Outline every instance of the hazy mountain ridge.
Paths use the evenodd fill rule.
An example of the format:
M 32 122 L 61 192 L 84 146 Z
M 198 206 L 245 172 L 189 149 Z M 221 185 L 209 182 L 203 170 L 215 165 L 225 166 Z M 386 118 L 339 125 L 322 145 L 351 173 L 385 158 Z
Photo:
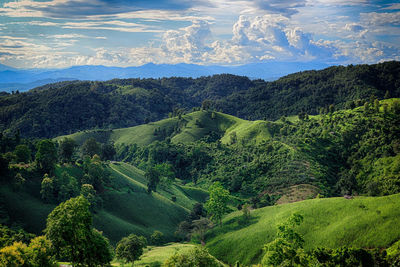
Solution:
M 256 63 L 237 66 L 208 66 L 180 63 L 182 64 L 158 64 L 150 63 L 136 67 L 127 67 L 87 66 L 75 66 L 63 69 L 17 69 L 0 64 L 0 90 L 9 92 L 18 90 L 22 92 L 38 86 L 44 85 L 45 83 L 69 80 L 94 80 L 103 81 L 117 78 L 121 79 L 126 78 L 151 78 L 174 77 L 191 77 L 195 78 L 199 77 L 225 73 L 237 75 L 247 76 L 253 79 L 257 79 L 272 80 L 291 73 L 306 70 L 327 68 L 329 64 L 317 63 L 303 63 L 291 62 L 287 63 L 281 62 L 272 62 L 268 63 Z

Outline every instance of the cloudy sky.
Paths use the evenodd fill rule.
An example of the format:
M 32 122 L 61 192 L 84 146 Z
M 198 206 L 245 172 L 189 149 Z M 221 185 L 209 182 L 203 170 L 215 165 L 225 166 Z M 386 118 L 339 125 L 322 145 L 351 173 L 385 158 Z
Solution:
M 374 63 L 390 60 L 400 60 L 400 1 L 336 0 L 233 0 L 229 1 L 219 0 L 20 0 L 0 0 L 0 63 L 21 68 L 57 68 L 80 65 L 135 66 L 151 62 L 156 63 L 190 63 L 208 65 L 234 65 L 250 63 L 274 61 L 306 62 L 311 61 L 333 64 L 343 64 Z

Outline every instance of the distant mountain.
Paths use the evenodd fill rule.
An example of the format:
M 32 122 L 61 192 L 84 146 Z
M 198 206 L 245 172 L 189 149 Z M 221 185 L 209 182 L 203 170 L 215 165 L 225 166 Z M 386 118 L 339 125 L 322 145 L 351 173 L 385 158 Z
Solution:
M 5 91 L 10 92 L 14 90 L 26 91 L 37 86 L 44 85 L 43 81 L 51 81 L 55 82 L 69 80 L 94 80 L 103 81 L 118 78 L 151 78 L 174 77 L 190 77 L 197 78 L 203 76 L 208 76 L 225 73 L 237 75 L 246 76 L 252 79 L 262 79 L 270 81 L 291 73 L 307 70 L 317 70 L 325 68 L 329 66 L 328 64 L 309 62 L 310 63 L 288 62 L 270 62 L 268 63 L 258 63 L 236 66 L 217 66 L 219 65 L 206 66 L 191 64 L 158 64 L 150 63 L 137 67 L 128 67 L 124 68 L 118 67 L 96 66 L 76 66 L 64 69 L 34 69 L 24 70 L 16 69 L 0 64 L 0 91 Z

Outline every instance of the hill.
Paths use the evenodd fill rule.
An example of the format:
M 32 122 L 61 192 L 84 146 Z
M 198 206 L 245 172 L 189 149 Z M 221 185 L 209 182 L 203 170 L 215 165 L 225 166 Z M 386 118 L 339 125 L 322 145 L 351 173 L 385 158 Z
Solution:
M 148 237 L 156 230 L 163 232 L 167 240 L 175 240 L 174 233 L 178 224 L 186 218 L 195 203 L 204 202 L 208 192 L 193 187 L 176 184 L 172 184 L 169 188 L 159 188 L 156 193 L 148 194 L 146 190 L 146 182 L 143 172 L 128 164 L 115 162 L 108 165 L 107 170 L 110 175 L 110 184 L 101 195 L 103 202 L 103 207 L 94 213 L 94 226 L 101 231 L 115 244 L 123 237 L 133 233 L 139 234 Z M 47 215 L 55 208 L 55 204 L 44 204 L 40 196 L 40 186 L 41 178 L 33 175 L 20 190 L 16 190 L 10 185 L 4 184 L 0 189 L 1 212 L 4 216 L 5 222 L 21 226 L 29 232 L 40 234 L 45 227 Z M 56 173 L 60 174 L 65 171 L 77 179 L 82 175 L 78 168 L 71 166 L 57 167 Z M 176 197 L 176 201 L 171 200 L 172 195 Z M 28 175 L 24 173 L 25 178 Z
M 212 181 L 219 180 L 234 193 L 239 193 L 243 196 L 261 198 L 267 194 L 273 195 L 283 202 L 310 198 L 319 193 L 329 196 L 356 193 L 366 193 L 372 195 L 392 194 L 400 192 L 397 181 L 399 156 L 399 117 L 400 103 L 398 98 L 380 101 L 376 100 L 361 107 L 314 116 L 283 118 L 277 121 L 248 121 L 215 111 L 199 111 L 135 127 L 110 130 L 97 130 L 80 132 L 66 137 L 74 138 L 80 145 L 91 136 L 104 143 L 111 142 L 116 145 L 118 158 L 145 169 L 153 164 L 169 163 L 172 167 L 176 177 L 186 182 L 190 181 L 206 188 Z M 299 191 L 297 185 L 305 185 Z M 61 136 L 55 140 L 61 140 L 66 136 Z
M 393 243 L 400 239 L 400 230 L 397 226 L 399 221 L 400 213 L 398 206 L 400 202 L 400 194 L 382 197 L 357 197 L 353 199 L 338 198 L 316 199 L 258 209 L 251 211 L 251 219 L 249 224 L 239 224 L 241 212 L 235 212 L 225 217 L 222 228 L 216 227 L 208 234 L 207 245 L 213 255 L 227 263 L 234 264 L 237 260 L 245 265 L 259 263 L 263 254 L 263 245 L 275 239 L 277 225 L 284 222 L 292 213 L 299 213 L 304 217 L 304 221 L 297 230 L 304 237 L 306 251 L 317 247 L 338 248 L 343 246 L 350 247 L 377 248 L 389 247 Z
M 261 80 L 253 80 L 243 77 L 225 74 L 196 78 L 133 79 L 115 80 L 100 82 L 61 82 L 40 87 L 25 93 L 0 95 L 0 129 L 8 134 L 21 130 L 22 137 L 53 137 L 88 129 L 110 129 L 135 126 L 150 121 L 157 121 L 168 117 L 168 114 L 182 109 L 187 111 L 202 104 L 206 100 L 207 105 L 225 113 L 244 119 L 258 120 L 263 119 L 276 120 L 282 116 L 297 115 L 303 112 L 316 115 L 331 106 L 336 110 L 361 105 L 373 95 L 379 99 L 399 96 L 400 62 L 386 62 L 382 64 L 332 67 L 319 71 L 306 71 L 286 76 L 274 82 L 268 82 Z

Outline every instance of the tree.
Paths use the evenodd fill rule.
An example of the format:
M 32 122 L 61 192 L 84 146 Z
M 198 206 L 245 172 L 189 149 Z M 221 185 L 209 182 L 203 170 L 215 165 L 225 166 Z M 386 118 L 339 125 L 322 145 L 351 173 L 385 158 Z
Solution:
M 213 223 L 207 218 L 201 218 L 197 220 L 194 220 L 192 223 L 193 228 L 192 233 L 193 234 L 197 235 L 203 245 L 205 244 L 205 235 L 207 231 L 213 227 Z
M 146 171 L 145 176 L 147 179 L 148 180 L 147 184 L 148 190 L 147 188 L 148 193 L 152 193 L 150 192 L 152 191 L 156 192 L 156 188 L 160 180 L 160 174 L 157 168 L 153 167 L 149 167 Z
M 99 155 L 101 153 L 101 149 L 100 145 L 96 140 L 95 138 L 91 137 L 84 142 L 82 146 L 82 151 L 83 155 L 88 155 L 91 159 L 95 154 Z
M 293 214 L 286 222 L 279 225 L 277 231 L 278 231 L 277 238 L 273 241 L 269 243 L 264 246 L 266 253 L 263 258 L 262 261 L 263 266 L 292 266 L 300 264 L 302 260 L 301 256 L 304 254 L 299 250 L 303 248 L 304 240 L 301 235 L 296 232 L 294 228 L 299 225 L 300 225 L 304 218 L 299 214 Z
M 146 243 L 147 245 L 146 239 L 142 236 L 138 236 L 134 234 L 132 234 L 127 237 L 122 238 L 117 244 L 116 250 L 116 256 L 118 259 L 126 261 L 127 263 L 130 262 L 133 264 L 142 254 L 143 252 L 143 248 L 146 247 Z
M 188 252 L 181 254 L 175 254 L 166 260 L 163 266 L 166 267 L 187 267 L 191 266 L 202 267 L 220 267 L 224 266 L 216 258 L 209 254 L 208 249 L 204 248 L 195 247 Z
M 48 176 L 48 174 L 45 174 L 41 183 L 41 188 L 40 193 L 42 198 L 46 203 L 50 203 L 54 201 L 54 179 Z
M 59 149 L 59 153 L 64 162 L 70 162 L 72 161 L 72 157 L 77 146 L 77 143 L 71 138 L 64 138 L 61 142 L 60 140 Z
M 103 144 L 101 147 L 101 159 L 104 160 L 113 160 L 116 153 L 114 146 L 112 143 L 107 143 L 109 144 Z
M 100 241 L 101 238 L 105 239 L 105 238 L 92 230 L 92 216 L 89 210 L 90 203 L 82 196 L 78 196 L 62 203 L 58 206 L 49 214 L 45 231 L 47 237 L 52 243 L 53 247 L 57 253 L 57 256 L 65 258 L 74 264 L 84 264 L 91 266 L 108 264 L 112 258 L 99 255 L 94 251 L 108 251 L 108 241 L 106 240 Z M 96 242 L 92 243 L 94 239 Z
M 57 264 L 52 252 L 51 247 L 51 242 L 44 236 L 39 236 L 33 239 L 32 239 L 27 250 L 27 254 L 29 261 L 29 266 L 36 267 L 50 267 L 57 266 Z
M 153 245 L 159 245 L 163 244 L 163 242 L 164 236 L 162 232 L 155 230 L 157 231 L 154 231 L 150 237 L 150 240 Z
M 214 184 L 210 186 L 209 191 L 209 195 L 210 195 L 205 205 L 206 210 L 213 220 L 219 221 L 220 226 L 222 226 L 222 216 L 228 211 L 227 204 L 227 203 L 229 199 L 229 191 L 223 188 L 223 187 L 220 182 L 214 182 Z
M 55 145 L 51 140 L 46 139 L 41 141 L 40 141 L 37 146 L 36 161 L 38 166 L 44 173 L 48 173 L 50 174 L 53 172 L 55 163 L 57 162 L 57 151 Z
M 28 163 L 31 159 L 31 151 L 28 147 L 27 145 L 23 144 L 19 145 L 17 145 L 14 151 L 14 153 L 16 157 L 16 162 L 18 163 L 22 162 L 24 163 Z

